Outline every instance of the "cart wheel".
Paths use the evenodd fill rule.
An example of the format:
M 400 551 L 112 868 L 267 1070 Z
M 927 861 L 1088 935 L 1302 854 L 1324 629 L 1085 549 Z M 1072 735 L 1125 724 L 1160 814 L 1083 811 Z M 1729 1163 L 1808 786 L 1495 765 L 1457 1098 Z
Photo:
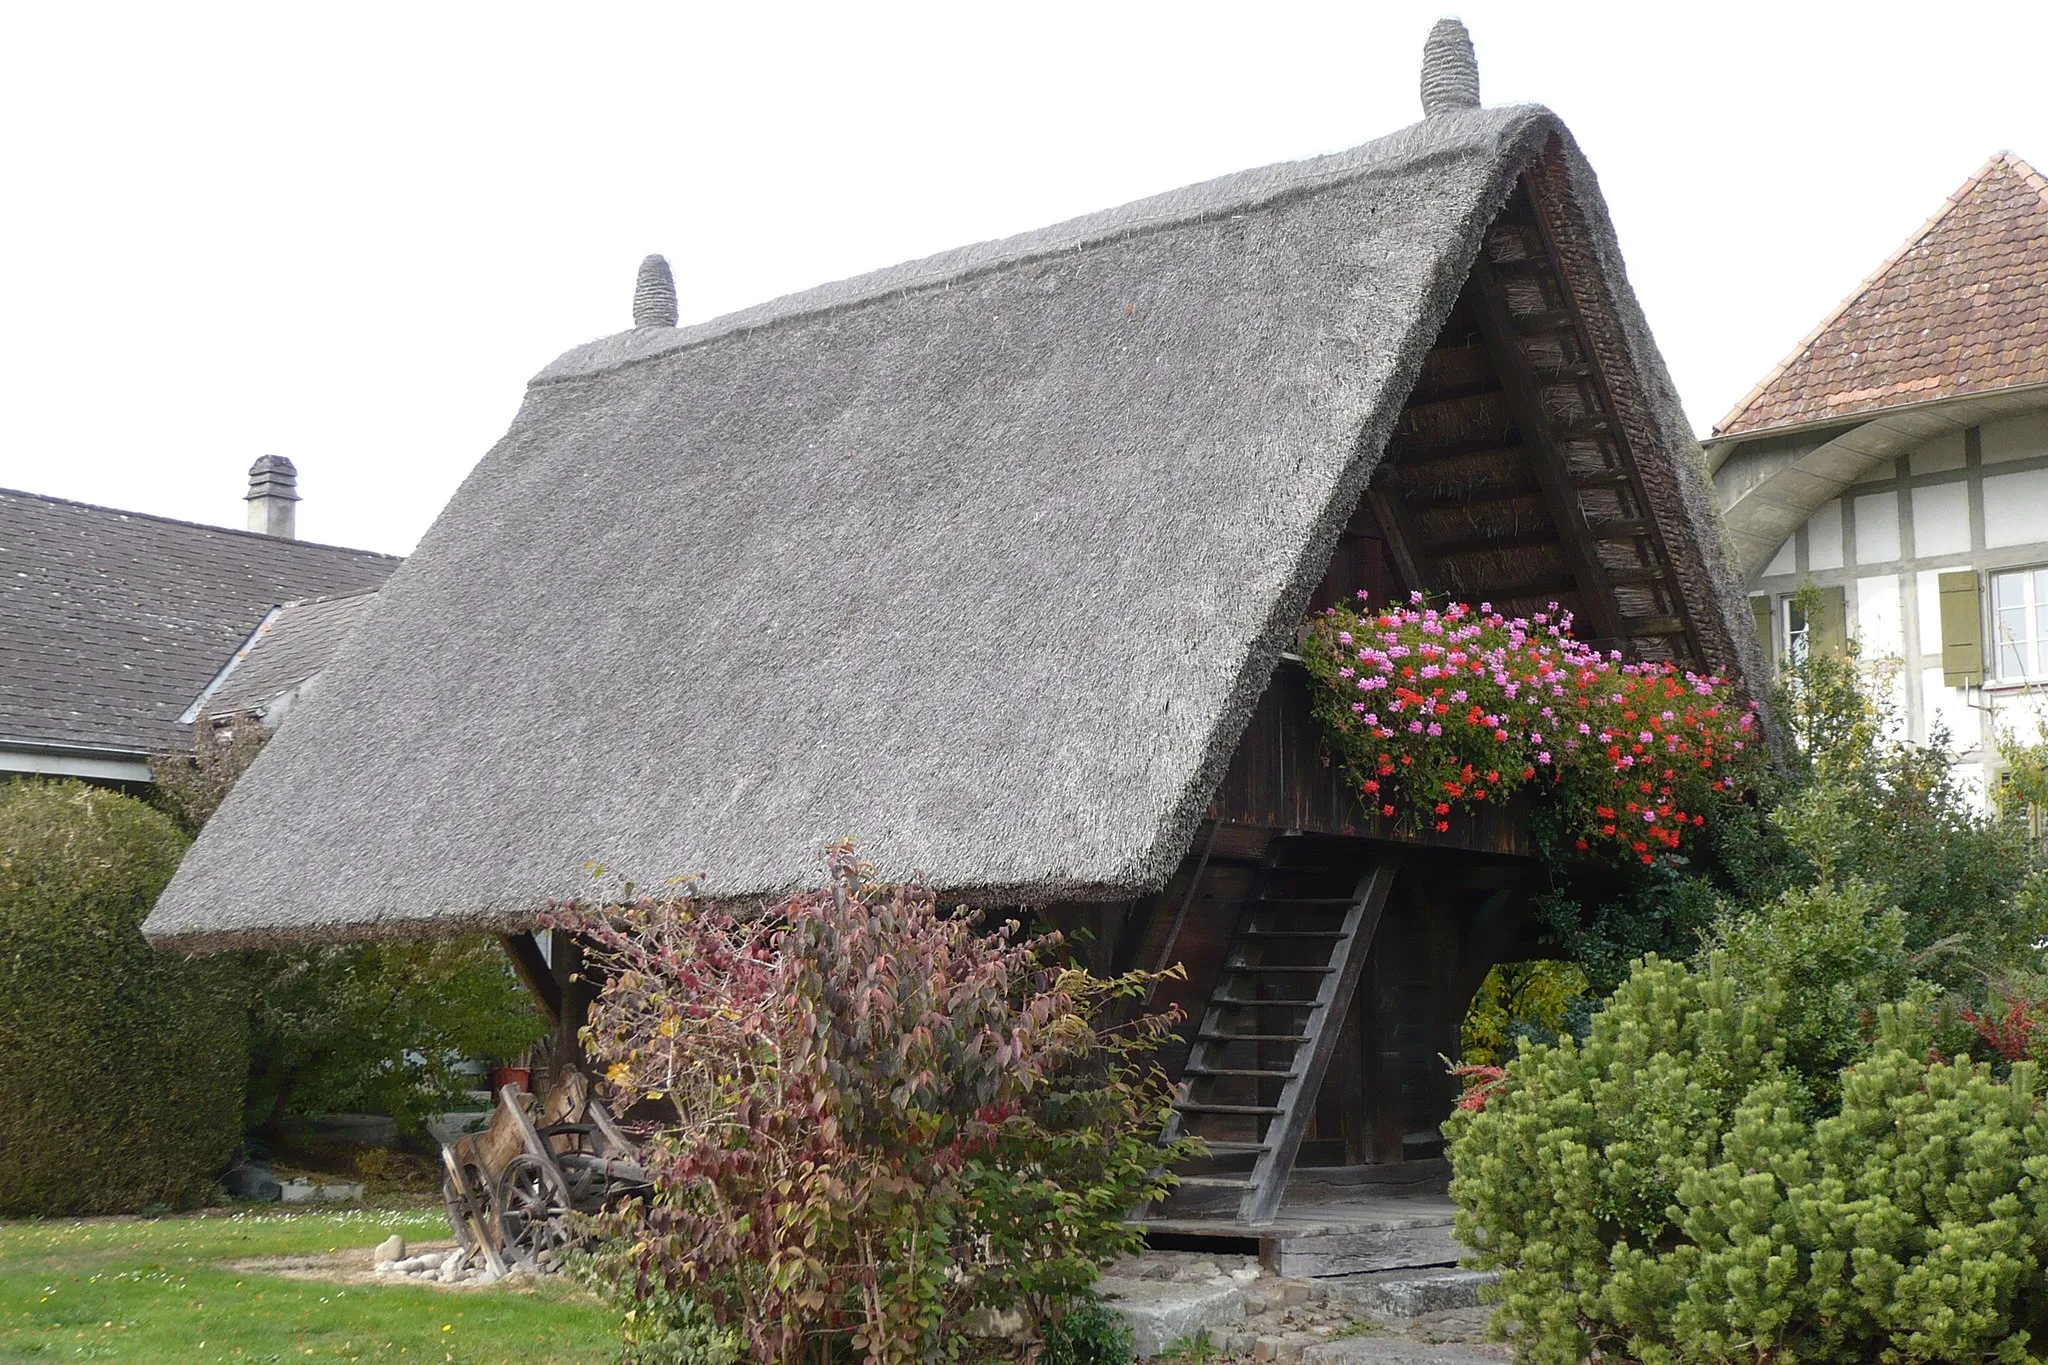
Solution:
M 462 1251 L 474 1254 L 479 1244 L 477 1228 L 487 1215 L 488 1203 L 473 1173 L 463 1169 L 459 1185 L 457 1172 L 444 1169 L 443 1188 L 444 1202 L 455 1237 Z
M 578 1213 L 595 1214 L 604 1211 L 625 1182 L 616 1176 L 609 1163 L 602 1158 L 587 1153 L 570 1153 L 559 1157 L 559 1163 L 570 1195 L 570 1206 Z
M 496 1223 L 506 1258 L 518 1265 L 550 1265 L 557 1253 L 574 1240 L 566 1219 L 573 1206 L 569 1191 L 556 1167 L 528 1153 L 514 1157 L 503 1171 L 495 1196 Z

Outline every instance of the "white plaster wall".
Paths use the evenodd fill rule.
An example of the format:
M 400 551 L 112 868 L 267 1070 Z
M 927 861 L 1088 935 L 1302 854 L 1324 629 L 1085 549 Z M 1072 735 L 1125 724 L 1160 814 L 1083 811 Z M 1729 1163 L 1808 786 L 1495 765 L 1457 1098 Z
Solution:
M 1938 662 L 1943 646 L 1939 601 L 1938 571 L 1923 571 L 1915 575 L 1916 589 L 1916 617 L 1919 651 L 1922 657 L 1933 656 Z
M 1985 465 L 2048 455 L 2048 413 L 2035 413 L 1987 424 L 1980 428 L 1981 455 Z
M 1971 548 L 1967 483 L 1955 482 L 1911 489 L 1910 493 L 1916 557 L 1922 558 L 1967 553 Z
M 1827 502 L 1807 523 L 1809 571 L 1838 569 L 1844 566 L 1843 507 L 1840 498 Z
M 1910 474 L 1915 477 L 1962 469 L 1966 463 L 1965 437 L 1963 431 L 1954 431 L 1925 443 L 1911 452 L 1909 458 Z
M 2048 468 L 1986 476 L 1983 481 L 1984 540 L 1987 548 L 2005 548 L 2048 540 Z
M 1898 494 L 1893 491 L 1857 496 L 1854 503 L 1855 557 L 1858 564 L 1884 563 L 1898 560 L 1902 554 Z
M 1904 612 L 1900 580 L 1896 574 L 1856 579 L 1855 601 L 1851 610 L 1855 624 L 1854 632 L 1863 645 L 1863 658 L 1870 661 L 1903 660 L 1905 656 Z
M 1782 600 L 1807 583 L 1844 589 L 1850 629 L 1859 640 L 1872 694 L 1884 703 L 1901 732 L 1920 742 L 1945 724 L 1966 785 L 1981 794 L 1999 766 L 1994 747 L 2000 726 L 2031 736 L 2048 717 L 2048 687 L 2033 691 L 1994 679 L 1987 685 L 1954 689 L 1943 683 L 1939 575 L 1967 568 L 1981 574 L 2048 563 L 2048 403 L 2037 413 L 1939 437 L 1868 472 L 1845 493 L 1816 512 L 1777 552 L 1748 589 L 1773 601 L 1776 633 L 1782 631 Z M 1739 450 L 1726 466 L 1745 487 L 1784 463 L 1786 453 L 1774 451 L 1746 466 Z
M 1983 737 L 1978 711 L 1970 705 L 1967 689 L 1949 687 L 1944 684 L 1942 668 L 1938 665 L 1923 669 L 1921 676 L 1921 691 L 1925 724 L 1916 738 L 1924 742 L 1934 733 L 1938 723 L 1946 725 L 1952 747 L 1958 752 L 1967 753 L 1979 747 Z

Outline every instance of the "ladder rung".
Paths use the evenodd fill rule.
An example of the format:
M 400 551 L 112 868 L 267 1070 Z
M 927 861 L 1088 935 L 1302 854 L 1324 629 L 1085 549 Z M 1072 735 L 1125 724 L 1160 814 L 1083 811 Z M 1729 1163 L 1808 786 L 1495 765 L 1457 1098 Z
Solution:
M 1263 1142 L 1240 1142 L 1203 1139 L 1210 1156 L 1224 1156 L 1257 1155 L 1265 1153 L 1269 1146 Z
M 1315 966 L 1309 965 L 1259 964 L 1226 964 L 1223 971 L 1235 973 L 1300 974 L 1326 975 L 1338 970 L 1327 965 Z
M 1276 1080 L 1284 1080 L 1297 1075 L 1296 1069 L 1290 1067 L 1284 1070 L 1229 1068 L 1216 1068 L 1191 1063 L 1184 1068 L 1185 1074 L 1214 1077 L 1260 1078 Z
M 1232 1177 L 1226 1176 L 1183 1176 L 1178 1177 L 1178 1188 L 1209 1189 L 1243 1189 L 1249 1187 L 1253 1181 L 1247 1176 Z
M 1247 930 L 1238 936 L 1245 938 L 1270 939 L 1322 939 L 1331 940 L 1344 939 L 1350 937 L 1345 931 L 1337 930 Z
M 1350 906 L 1355 902 L 1353 897 L 1317 897 L 1279 896 L 1277 897 L 1262 897 L 1251 903 L 1258 907 L 1289 906 L 1307 907 L 1318 906 Z
M 1299 1043 L 1309 1041 L 1308 1035 L 1255 1033 L 1247 1034 L 1205 1032 L 1198 1033 L 1198 1038 L 1207 1041 L 1234 1042 L 1284 1042 Z
M 1268 999 L 1247 999 L 1218 995 L 1212 997 L 1211 1003 L 1217 1005 L 1240 1007 L 1318 1009 L 1323 1007 L 1323 1002 L 1313 999 L 1288 1000 Z
M 1174 1108 L 1182 1113 L 1236 1115 L 1280 1115 L 1283 1111 L 1279 1106 L 1215 1104 L 1183 1101 L 1175 1103 Z

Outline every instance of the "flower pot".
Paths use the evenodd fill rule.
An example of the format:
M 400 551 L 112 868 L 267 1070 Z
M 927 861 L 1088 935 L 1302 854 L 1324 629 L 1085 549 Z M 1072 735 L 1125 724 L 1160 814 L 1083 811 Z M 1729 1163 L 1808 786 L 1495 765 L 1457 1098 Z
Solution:
M 490 1086 L 494 1096 L 507 1084 L 515 1084 L 522 1090 L 530 1090 L 531 1068 L 522 1066 L 499 1066 L 492 1069 L 490 1073 Z

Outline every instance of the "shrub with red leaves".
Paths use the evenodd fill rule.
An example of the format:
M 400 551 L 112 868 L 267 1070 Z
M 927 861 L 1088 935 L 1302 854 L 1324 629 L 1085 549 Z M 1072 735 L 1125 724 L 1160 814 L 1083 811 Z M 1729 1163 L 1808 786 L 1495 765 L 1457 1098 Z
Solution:
M 880 884 L 845 843 L 828 851 L 830 885 L 745 914 L 683 894 L 599 910 L 566 908 L 553 923 L 583 935 L 605 980 L 584 1039 L 620 1106 L 656 1098 L 676 1115 L 647 1134 L 654 1197 L 612 1218 L 613 1250 L 636 1280 L 633 1297 L 650 1311 L 682 1302 L 739 1337 L 753 1360 L 785 1362 L 847 1346 L 870 1362 L 927 1361 L 979 1310 L 1025 1308 L 1027 1321 L 1046 1322 L 1109 1261 L 1139 1242 L 1124 1213 L 1163 1194 L 1187 1145 L 1159 1146 L 1171 1095 L 1150 1055 L 1176 1020 L 1142 1011 L 1151 974 L 1104 981 L 1056 959 L 1057 936 L 1025 937 L 1013 922 L 989 930 L 974 913 L 945 913 L 922 884 Z

